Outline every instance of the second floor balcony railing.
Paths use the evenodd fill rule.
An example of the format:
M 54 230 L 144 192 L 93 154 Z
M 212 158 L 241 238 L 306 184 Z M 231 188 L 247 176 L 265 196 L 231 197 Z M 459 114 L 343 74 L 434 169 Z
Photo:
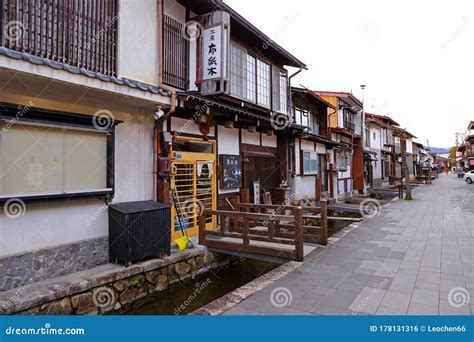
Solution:
M 7 48 L 78 67 L 110 76 L 116 76 L 116 58 L 118 13 L 116 0 L 94 0 L 90 1 L 76 0 L 0 0 L 0 45 Z

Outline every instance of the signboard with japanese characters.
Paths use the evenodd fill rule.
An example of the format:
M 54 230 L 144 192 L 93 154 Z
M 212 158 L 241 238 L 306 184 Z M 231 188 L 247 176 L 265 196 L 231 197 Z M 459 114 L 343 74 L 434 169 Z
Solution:
M 220 175 L 220 188 L 223 189 L 240 188 L 242 185 L 242 161 L 240 155 L 220 155 L 219 158 L 220 166 L 221 170 Z
M 223 54 L 222 47 L 222 25 L 207 28 L 203 31 L 202 40 L 202 80 L 209 80 L 218 79 L 222 77 L 222 71 L 223 63 L 222 58 Z

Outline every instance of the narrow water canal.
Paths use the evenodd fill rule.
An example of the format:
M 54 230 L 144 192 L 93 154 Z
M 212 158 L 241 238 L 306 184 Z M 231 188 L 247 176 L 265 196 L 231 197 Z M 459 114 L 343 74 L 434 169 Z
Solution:
M 255 279 L 279 266 L 280 265 L 271 263 L 247 259 L 239 263 L 217 271 L 212 271 L 207 275 L 196 280 L 188 286 L 163 297 L 158 298 L 152 295 L 126 309 L 124 315 L 186 315 L 219 298 L 241 286 L 246 284 Z M 200 289 L 198 294 L 196 288 Z M 209 277 L 210 281 L 206 281 Z

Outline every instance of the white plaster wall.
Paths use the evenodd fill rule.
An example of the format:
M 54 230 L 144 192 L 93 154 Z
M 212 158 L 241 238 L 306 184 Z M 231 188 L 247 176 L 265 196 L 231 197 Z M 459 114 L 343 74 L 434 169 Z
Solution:
M 372 162 L 374 167 L 373 170 L 373 178 L 376 179 L 382 179 L 382 163 L 383 163 L 382 159 L 382 155 L 380 151 L 376 151 L 377 153 L 376 157 L 377 161 L 376 162 Z
M 164 0 L 163 4 L 164 9 L 163 7 L 164 14 L 182 23 L 186 23 L 186 8 L 180 4 L 175 0 Z
M 242 130 L 242 143 L 256 145 L 260 145 L 260 133 L 256 132 L 250 132 L 247 130 Z
M 46 202 L 39 204 L 26 204 L 26 210 L 24 215 L 15 219 L 11 219 L 5 216 L 4 211 L 0 209 L 0 257 L 7 255 L 83 240 L 106 236 L 108 232 L 108 219 L 107 208 L 103 201 L 83 200 L 73 200 L 65 202 Z M 114 118 L 125 121 L 116 128 L 115 159 L 115 173 L 116 196 L 114 203 L 127 201 L 146 200 L 153 200 L 153 164 L 152 160 L 153 152 L 153 119 L 151 114 L 135 108 L 127 112 L 112 110 Z M 71 103 L 61 103 L 36 99 L 35 106 L 59 110 L 66 110 L 84 114 L 92 114 L 101 108 L 78 104 L 71 108 Z M 105 106 L 111 104 L 104 104 L 103 108 L 111 108 Z M 0 96 L 1 102 L 6 99 Z M 127 107 L 122 103 L 122 108 Z
M 315 151 L 314 146 L 314 142 L 305 140 L 301 140 L 301 143 L 300 150 L 313 151 Z
M 338 114 L 338 126 L 339 128 L 343 128 L 344 126 L 344 122 L 343 109 L 338 109 L 337 116 Z
M 411 138 L 406 140 L 406 151 L 407 153 L 411 153 L 412 155 L 413 151 L 413 142 Z
M 296 150 L 295 157 L 296 176 L 291 178 L 291 187 L 293 192 L 298 199 L 305 198 L 311 198 L 315 197 L 315 188 L 316 176 L 302 176 L 300 170 L 300 150 L 315 151 L 321 154 L 325 154 L 327 152 L 326 148 L 324 144 L 317 143 L 315 150 L 314 142 L 305 140 L 301 140 L 301 145 L 299 140 L 296 140 L 295 143 Z
M 382 157 L 381 153 L 382 145 L 382 130 L 378 127 L 370 127 L 370 144 L 371 150 L 377 153 L 376 157 L 377 161 L 372 163 L 373 167 L 373 179 L 382 179 L 382 163 L 381 161 Z
M 137 80 L 154 85 L 158 85 L 159 81 L 159 75 L 158 60 L 159 56 L 158 41 L 158 37 L 157 0 L 119 0 L 118 5 L 119 11 L 118 34 L 117 59 L 117 66 L 118 76 Z
M 277 148 L 277 137 L 275 136 L 268 136 L 267 134 L 263 133 L 262 134 L 262 146 L 268 147 L 272 147 Z
M 301 199 L 314 198 L 316 194 L 315 193 L 315 188 L 316 176 L 298 176 L 293 178 L 293 185 L 292 190 L 295 195 L 295 199 Z
M 218 126 L 218 155 L 223 154 L 236 155 L 240 155 L 239 134 L 239 130 L 235 128 L 226 128 L 222 126 Z M 238 188 L 232 189 L 219 189 L 219 194 L 232 193 L 238 191 Z

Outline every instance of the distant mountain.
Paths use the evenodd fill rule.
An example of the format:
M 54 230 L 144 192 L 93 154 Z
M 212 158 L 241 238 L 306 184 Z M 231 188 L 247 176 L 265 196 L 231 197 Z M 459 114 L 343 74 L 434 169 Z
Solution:
M 431 153 L 449 153 L 451 148 L 444 148 L 430 147 L 431 151 Z

